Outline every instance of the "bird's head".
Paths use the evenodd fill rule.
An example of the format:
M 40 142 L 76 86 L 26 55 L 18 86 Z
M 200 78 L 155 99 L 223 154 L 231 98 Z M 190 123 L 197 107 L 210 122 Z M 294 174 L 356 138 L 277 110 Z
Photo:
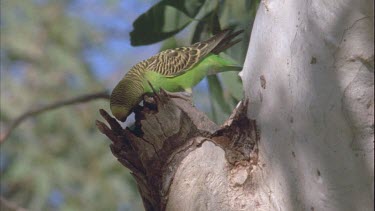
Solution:
M 125 78 L 119 82 L 112 92 L 112 93 L 110 97 L 110 108 L 112 113 L 115 117 L 117 119 L 120 121 L 124 122 L 130 114 L 135 106 L 137 106 L 140 102 L 142 100 L 143 90 L 142 86 L 140 84 L 135 82 L 134 80 L 130 80 L 126 78 Z
M 110 107 L 112 113 L 116 119 L 117 119 L 122 122 L 125 122 L 127 118 L 130 114 L 130 111 L 132 110 L 127 109 L 127 107 L 120 105 L 116 104 L 112 105 L 112 103 Z

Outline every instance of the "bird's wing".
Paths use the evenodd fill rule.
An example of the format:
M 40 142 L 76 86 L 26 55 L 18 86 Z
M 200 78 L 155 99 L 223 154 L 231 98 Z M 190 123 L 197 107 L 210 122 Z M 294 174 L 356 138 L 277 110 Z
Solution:
M 174 77 L 180 75 L 184 73 L 200 61 L 209 53 L 215 49 L 221 42 L 227 40 L 226 37 L 231 37 L 229 41 L 234 37 L 231 34 L 231 30 L 225 30 L 205 41 L 196 43 L 191 46 L 187 47 L 182 47 L 174 49 L 170 49 L 163 51 L 152 57 L 147 60 L 148 65 L 147 69 L 154 71 L 167 77 Z M 225 42 L 226 44 L 229 42 Z

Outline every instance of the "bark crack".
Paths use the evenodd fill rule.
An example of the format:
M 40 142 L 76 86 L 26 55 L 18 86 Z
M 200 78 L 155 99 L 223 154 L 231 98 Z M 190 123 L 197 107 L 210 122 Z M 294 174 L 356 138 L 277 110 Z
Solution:
M 143 141 L 147 143 L 153 147 L 155 153 L 160 160 L 162 158 L 160 157 L 154 144 L 153 144 L 142 137 L 140 137 Z
M 128 128 L 122 129 L 118 122 L 102 109 L 100 112 L 111 128 L 97 120 L 97 126 L 101 132 L 107 136 L 112 142 L 110 146 L 111 151 L 121 164 L 130 169 L 138 184 L 138 188 L 142 197 L 144 204 L 146 210 L 164 210 L 168 201 L 168 195 L 176 172 L 183 159 L 191 152 L 201 146 L 205 141 L 210 141 L 223 149 L 228 162 L 232 168 L 240 164 L 251 168 L 252 165 L 257 165 L 257 149 L 256 145 L 259 140 L 258 132 L 256 130 L 255 120 L 251 120 L 246 117 L 248 104 L 248 101 L 241 102 L 233 112 L 230 118 L 220 127 L 215 124 L 204 114 L 195 108 L 190 101 L 185 99 L 173 98 L 169 98 L 165 92 L 161 91 L 157 96 L 157 100 L 150 100 L 144 99 L 143 107 L 135 109 L 136 117 L 135 129 L 131 130 Z
M 167 137 L 169 136 L 165 133 L 164 128 L 162 124 L 157 116 L 155 116 L 155 118 L 161 129 L 162 133 L 166 139 Z
M 337 67 L 336 67 L 337 63 L 337 54 L 340 49 L 341 46 L 345 39 L 345 36 L 347 33 L 349 31 L 359 22 L 372 17 L 373 16 L 365 16 L 356 20 L 349 26 L 343 30 L 339 43 L 332 55 L 333 59 L 333 66 L 337 68 L 340 69 L 343 65 L 344 67 L 345 63 Z M 353 58 L 350 59 L 353 60 Z M 356 57 L 358 57 L 357 55 Z

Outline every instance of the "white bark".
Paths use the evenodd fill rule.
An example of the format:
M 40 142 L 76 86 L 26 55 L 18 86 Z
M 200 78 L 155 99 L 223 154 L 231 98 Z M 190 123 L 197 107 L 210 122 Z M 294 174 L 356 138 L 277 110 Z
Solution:
M 151 101 L 136 112 L 138 132 L 123 129 L 104 111 L 100 112 L 110 125 L 111 129 L 101 122 L 97 122 L 98 128 L 111 139 L 111 150 L 121 163 L 132 171 L 137 181 L 145 205 L 148 210 L 275 210 L 337 210 L 364 211 L 373 210 L 374 202 L 374 62 L 373 25 L 374 21 L 373 2 L 369 0 L 287 0 L 264 0 L 260 5 L 256 18 L 245 64 L 241 76 L 244 83 L 245 96 L 251 102 L 240 104 L 227 122 L 220 127 L 209 121 L 207 117 L 192 107 L 189 101 L 168 98 L 166 94 L 160 93 L 156 101 L 157 113 Z M 260 134 L 255 131 L 260 127 Z
M 373 210 L 374 204 L 374 50 L 374 21 L 373 0 L 316 0 L 310 1 L 292 0 L 286 1 L 264 0 L 260 5 L 254 26 L 242 77 L 246 96 L 250 100 L 248 116 L 255 119 L 261 131 L 259 150 L 260 162 L 266 165 L 253 173 L 260 178 L 255 196 L 262 199 L 261 204 L 268 204 L 271 210 Z

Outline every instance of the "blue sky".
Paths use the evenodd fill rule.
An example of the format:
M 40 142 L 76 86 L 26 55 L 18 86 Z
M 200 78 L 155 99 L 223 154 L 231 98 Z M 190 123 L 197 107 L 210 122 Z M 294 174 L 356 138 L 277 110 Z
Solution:
M 92 25 L 90 26 L 105 30 L 100 30 L 109 32 L 104 36 L 103 45 L 90 49 L 85 52 L 85 57 L 91 66 L 96 76 L 102 80 L 106 81 L 108 85 L 113 87 L 117 81 L 112 80 L 121 77 L 122 77 L 129 68 L 140 61 L 153 55 L 159 51 L 160 43 L 157 43 L 152 45 L 136 47 L 131 46 L 129 34 L 133 29 L 132 24 L 137 17 L 146 11 L 158 1 L 154 0 L 126 0 L 120 1 L 114 0 L 110 1 L 88 0 L 78 0 L 71 5 L 69 9 L 73 15 L 78 16 Z

